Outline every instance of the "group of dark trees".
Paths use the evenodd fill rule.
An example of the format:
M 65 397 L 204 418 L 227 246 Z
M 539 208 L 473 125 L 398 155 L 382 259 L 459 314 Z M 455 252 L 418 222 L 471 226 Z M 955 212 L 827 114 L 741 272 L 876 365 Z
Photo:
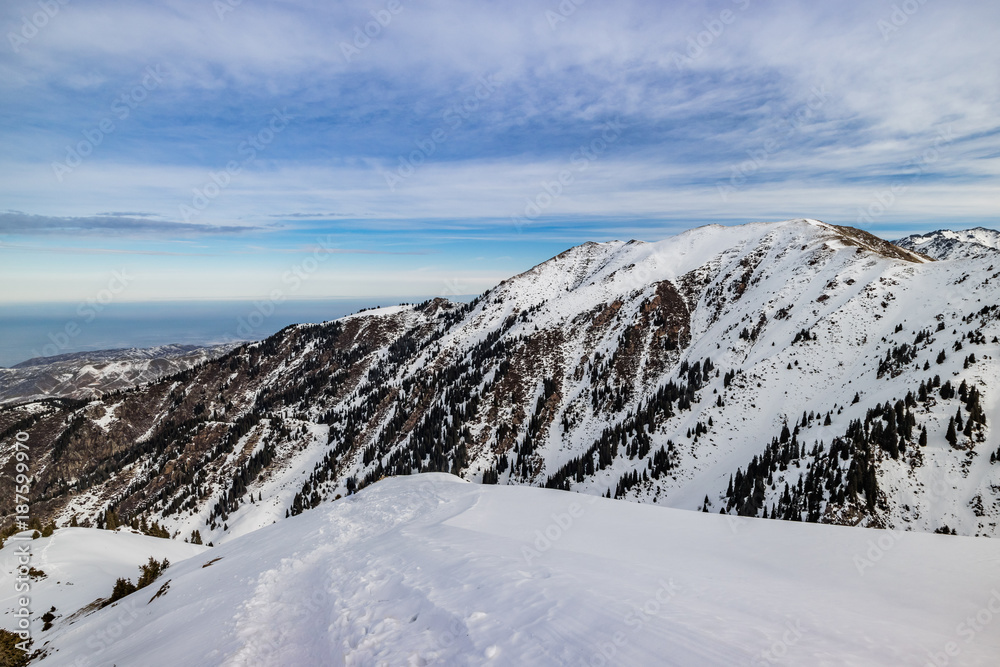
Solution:
M 165 558 L 161 561 L 157 561 L 150 555 L 148 562 L 140 566 L 140 575 L 136 583 L 132 583 L 130 579 L 121 577 L 116 580 L 111 595 L 102 602 L 101 607 L 105 607 L 125 597 L 138 590 L 146 587 L 155 581 L 170 565 L 169 560 Z
M 672 380 L 658 388 L 656 392 L 638 408 L 634 415 L 629 413 L 622 422 L 604 429 L 601 436 L 581 455 L 572 459 L 548 477 L 546 487 L 570 490 L 572 482 L 579 483 L 596 472 L 610 467 L 622 449 L 629 459 L 647 460 L 641 473 L 636 469 L 625 472 L 617 484 L 614 497 L 622 497 L 641 481 L 658 478 L 670 469 L 673 442 L 669 440 L 666 448 L 661 447 L 649 458 L 652 442 L 651 435 L 662 422 L 682 411 L 689 410 L 696 400 L 696 394 L 716 369 L 711 359 L 707 357 L 692 364 L 686 360 L 680 364 L 677 381 Z M 705 433 L 708 429 L 699 422 L 695 429 Z
M 943 385 L 938 375 L 921 382 L 916 396 L 911 391 L 902 399 L 878 404 L 867 410 L 864 420 L 856 419 L 850 422 L 843 436 L 834 438 L 828 450 L 818 440 L 809 451 L 798 439 L 801 431 L 811 424 L 815 414 L 804 414 L 792 431 L 786 424 L 761 455 L 754 457 L 745 471 L 739 469 L 731 479 L 724 497 L 725 505 L 719 512 L 800 521 L 820 521 L 828 507 L 842 508 L 853 505 L 873 512 L 880 501 L 876 464 L 883 456 L 898 460 L 911 447 L 924 447 L 928 441 L 927 427 L 918 428 L 914 409 L 921 403 L 928 404 L 939 396 L 944 402 L 958 397 L 960 404 L 949 423 L 946 439 L 953 447 L 958 444 L 960 432 L 969 438 L 980 431 L 986 422 L 979 389 L 963 380 L 957 391 L 948 380 Z M 766 501 L 768 490 L 777 492 L 782 472 L 794 466 L 798 479 L 791 483 L 784 481 L 784 487 L 768 508 Z M 827 412 L 823 425 L 831 425 L 831 413 Z M 991 457 L 991 461 L 1000 460 L 999 451 Z M 708 509 L 711 503 L 707 497 L 703 508 Z M 889 362 L 898 357 L 890 353 Z
M 819 441 L 809 448 L 798 442 L 799 426 L 791 433 L 785 425 L 780 436 L 774 438 L 763 454 L 752 459 L 745 472 L 741 468 L 731 477 L 725 496 L 725 505 L 719 512 L 796 521 L 819 522 L 828 503 L 843 507 L 847 503 L 863 503 L 870 511 L 875 508 L 878 497 L 878 488 L 873 449 L 876 445 L 870 430 L 859 420 L 854 420 L 843 438 L 834 438 L 829 450 Z M 766 502 L 767 490 L 778 491 L 776 476 L 785 478 L 781 492 L 769 508 Z M 794 469 L 798 479 L 790 484 L 787 480 L 795 474 L 781 475 L 777 473 Z M 706 498 L 706 512 L 709 504 Z

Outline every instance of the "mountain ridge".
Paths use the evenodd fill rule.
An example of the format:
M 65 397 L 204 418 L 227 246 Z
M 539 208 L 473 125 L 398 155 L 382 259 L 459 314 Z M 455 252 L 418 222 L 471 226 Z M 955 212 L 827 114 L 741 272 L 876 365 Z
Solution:
M 995 273 L 983 258 L 945 264 L 883 246 L 862 233 L 815 221 L 795 220 L 733 227 L 706 226 L 654 243 L 611 242 L 580 245 L 503 282 L 467 305 L 441 300 L 367 311 L 328 323 L 296 325 L 166 379 L 76 407 L 35 405 L 0 412 L 0 429 L 30 422 L 29 434 L 37 443 L 40 508 L 64 523 L 72 517 L 99 526 L 111 510 L 128 521 L 144 515 L 183 537 L 196 530 L 218 543 L 357 490 L 385 476 L 444 470 L 478 482 L 548 486 L 688 509 L 823 522 L 994 535 L 1000 510 L 994 454 L 1000 447 L 992 426 L 997 320 Z M 956 416 L 963 421 L 953 445 L 946 432 Z

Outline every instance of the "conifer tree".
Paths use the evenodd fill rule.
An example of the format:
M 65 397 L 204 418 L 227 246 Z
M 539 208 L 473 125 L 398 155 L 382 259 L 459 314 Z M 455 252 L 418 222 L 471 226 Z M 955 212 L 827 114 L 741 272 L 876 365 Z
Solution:
M 957 436 L 956 431 L 955 422 L 954 418 L 950 418 L 948 427 L 946 435 L 946 439 L 950 445 L 955 446 L 957 443 Z

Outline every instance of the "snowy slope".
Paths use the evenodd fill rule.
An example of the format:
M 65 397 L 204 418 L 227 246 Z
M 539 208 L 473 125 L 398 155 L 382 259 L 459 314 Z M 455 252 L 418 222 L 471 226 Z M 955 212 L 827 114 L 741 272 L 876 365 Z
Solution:
M 173 540 L 156 538 L 131 533 L 126 530 L 110 531 L 80 528 L 60 528 L 51 535 L 26 542 L 15 537 L 7 540 L 0 553 L 0 628 L 16 631 L 17 619 L 11 614 L 20 606 L 16 603 L 23 594 L 29 596 L 33 613 L 31 629 L 35 644 L 32 649 L 38 649 L 49 634 L 72 623 L 90 605 L 110 595 L 116 580 L 120 577 L 136 582 L 139 575 L 139 566 L 146 563 L 151 556 L 159 562 L 165 558 L 174 564 L 203 552 L 209 548 Z M 30 566 L 45 574 L 41 578 L 29 580 L 30 592 L 18 593 L 15 588 L 20 547 L 30 544 L 31 557 Z M 43 631 L 41 615 L 55 606 L 54 629 Z M 157 591 L 140 590 L 133 603 L 144 595 L 148 597 Z
M 993 665 L 1000 650 L 994 609 L 1000 608 L 1000 544 L 996 541 L 737 518 L 680 511 L 549 490 L 468 484 L 444 474 L 387 479 L 357 494 L 255 532 L 173 565 L 163 577 L 171 582 L 165 594 L 151 601 L 145 591 L 52 631 L 42 667 L 66 665 L 433 665 L 734 665 L 738 664 L 923 665 L 940 653 L 951 665 Z M 129 625 L 112 640 L 94 643 L 130 604 Z
M 956 231 L 940 230 L 927 234 L 914 235 L 892 242 L 900 247 L 927 255 L 937 260 L 946 260 L 995 255 L 1000 252 L 1000 231 L 978 227 L 972 229 Z

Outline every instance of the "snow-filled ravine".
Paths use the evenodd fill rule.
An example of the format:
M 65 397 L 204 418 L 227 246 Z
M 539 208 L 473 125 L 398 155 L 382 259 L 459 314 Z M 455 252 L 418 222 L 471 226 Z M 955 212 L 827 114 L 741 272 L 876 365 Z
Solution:
M 739 518 L 680 510 L 534 488 L 471 484 L 441 473 L 385 479 L 357 494 L 210 548 L 106 531 L 67 528 L 34 543 L 35 565 L 49 574 L 37 587 L 40 604 L 58 606 L 61 616 L 49 631 L 34 630 L 36 648 L 46 649 L 42 666 L 359 665 L 996 665 L 1000 659 L 1000 540 Z M 71 615 L 94 598 L 107 595 L 115 577 L 137 574 L 136 566 L 150 555 L 169 556 L 172 564 L 155 584 L 101 610 Z M 5 595 L 14 585 L 12 570 L 5 566 L 0 587 Z M 9 567 L 12 541 L 0 553 Z M 73 593 L 55 587 L 54 579 L 72 585 Z

